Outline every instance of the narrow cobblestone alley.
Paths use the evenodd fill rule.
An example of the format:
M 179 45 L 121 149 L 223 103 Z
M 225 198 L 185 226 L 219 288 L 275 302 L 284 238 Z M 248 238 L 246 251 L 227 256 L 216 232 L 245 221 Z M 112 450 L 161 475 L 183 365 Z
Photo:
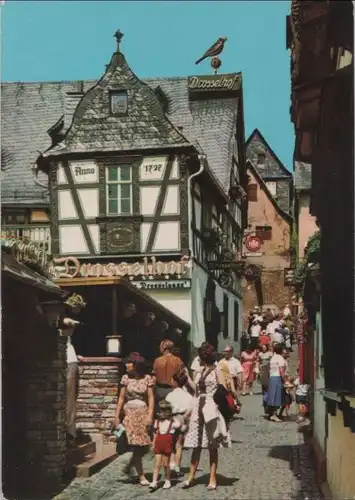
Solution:
M 303 444 L 303 436 L 297 432 L 297 425 L 293 421 L 278 423 L 272 423 L 262 418 L 261 396 L 256 386 L 256 395 L 244 397 L 241 417 L 232 424 L 233 449 L 221 449 L 219 468 L 219 488 L 214 492 L 208 492 L 207 496 L 213 498 L 276 500 L 316 500 L 321 498 L 315 485 L 313 471 L 310 463 L 307 445 Z M 176 482 L 169 492 L 161 489 L 153 493 L 142 487 L 129 481 L 121 475 L 123 458 L 117 459 L 99 473 L 88 479 L 76 479 L 64 492 L 57 496 L 55 500 L 115 500 L 120 498 L 131 499 L 142 499 L 146 498 L 159 499 L 167 495 L 171 500 L 202 499 L 206 493 L 208 462 L 207 451 L 203 455 L 195 487 L 183 491 Z M 146 471 L 152 471 L 153 463 L 153 456 L 149 454 L 146 458 Z M 183 471 L 188 471 L 190 452 L 185 451 Z

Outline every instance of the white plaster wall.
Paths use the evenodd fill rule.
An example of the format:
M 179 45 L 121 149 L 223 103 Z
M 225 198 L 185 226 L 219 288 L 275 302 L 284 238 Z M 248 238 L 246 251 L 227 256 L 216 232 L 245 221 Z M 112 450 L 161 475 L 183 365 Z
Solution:
M 240 340 L 242 329 L 242 300 L 232 293 L 224 289 L 216 282 L 216 288 L 215 297 L 216 305 L 222 314 L 224 308 L 223 301 L 223 296 L 225 292 L 229 298 L 228 311 L 228 338 L 224 338 L 222 333 L 219 334 L 218 343 L 218 351 L 222 351 L 225 345 L 231 345 L 238 353 L 240 349 Z M 194 347 L 199 347 L 205 340 L 205 335 L 203 315 L 203 308 L 208 277 L 208 273 L 194 262 L 192 272 L 192 304 L 191 341 Z M 234 302 L 238 300 L 239 308 L 239 314 L 238 323 L 239 337 L 238 342 L 234 342 Z
M 67 254 L 72 254 L 72 255 L 84 253 L 89 253 L 89 251 L 85 239 L 81 225 L 73 225 L 69 226 L 61 225 L 59 228 L 60 254 L 64 255 Z
M 192 320 L 191 315 L 191 289 L 183 290 L 153 290 L 145 289 L 144 292 L 176 315 L 177 316 L 190 324 Z
M 226 345 L 231 345 L 237 353 L 240 349 L 240 340 L 242 329 L 242 300 L 232 293 L 223 288 L 216 282 L 216 293 L 215 291 L 216 304 L 221 314 L 224 310 L 224 302 L 223 298 L 225 294 L 228 296 L 228 337 L 224 338 L 223 334 L 224 333 L 220 332 L 218 340 L 218 351 L 221 352 Z M 239 305 L 238 332 L 239 332 L 238 338 L 238 342 L 234 341 L 235 324 L 234 313 L 234 303 L 237 301 Z
M 159 223 L 155 240 L 153 247 L 153 251 L 159 251 L 180 250 L 180 221 L 165 221 Z

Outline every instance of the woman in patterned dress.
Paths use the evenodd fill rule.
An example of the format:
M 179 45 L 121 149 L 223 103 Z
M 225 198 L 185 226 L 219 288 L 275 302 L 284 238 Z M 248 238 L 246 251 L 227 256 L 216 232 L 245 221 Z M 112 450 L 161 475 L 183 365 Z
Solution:
M 250 395 L 254 394 L 252 392 L 253 385 L 255 378 L 255 373 L 254 371 L 258 357 L 258 353 L 250 343 L 246 350 L 241 353 L 241 358 L 242 366 L 244 370 L 244 383 L 242 395 L 245 396 L 248 391 Z
M 218 459 L 218 447 L 228 442 L 228 435 L 225 422 L 216 405 L 213 398 L 219 384 L 226 385 L 223 375 L 215 364 L 217 358 L 217 354 L 214 348 L 209 344 L 205 344 L 200 347 L 198 354 L 204 370 L 196 375 L 194 387 L 195 391 L 194 401 L 189 424 L 189 428 L 185 438 L 184 448 L 192 448 L 192 452 L 190 472 L 187 480 L 182 485 L 183 489 L 189 488 L 193 484 L 199 463 L 202 449 L 208 449 L 210 457 L 210 477 L 208 486 L 208 490 L 215 490 L 217 486 L 217 480 L 216 475 Z
M 122 423 L 126 431 L 128 443 L 133 452 L 133 456 L 129 465 L 128 470 L 133 466 L 136 468 L 141 486 L 149 486 L 149 482 L 146 478 L 143 470 L 142 459 L 144 453 L 151 442 L 148 431 L 153 422 L 154 410 L 154 394 L 153 390 L 154 382 L 151 376 L 146 374 L 145 360 L 136 353 L 132 353 L 126 360 L 126 368 L 127 374 L 122 377 L 120 393 L 117 404 L 114 424 L 117 428 L 121 421 L 122 412 L 124 416 Z

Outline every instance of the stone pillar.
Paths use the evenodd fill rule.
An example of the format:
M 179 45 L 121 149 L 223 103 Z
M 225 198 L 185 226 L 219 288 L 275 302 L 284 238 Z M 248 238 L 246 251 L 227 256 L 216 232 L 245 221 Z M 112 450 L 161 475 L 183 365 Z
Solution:
M 61 338 L 55 330 L 47 328 L 43 325 L 43 332 L 33 332 L 31 336 L 32 341 L 28 348 L 28 356 L 26 365 L 27 379 L 26 410 L 27 414 L 26 425 L 26 442 L 25 444 L 27 465 L 26 470 L 26 491 L 31 491 L 49 494 L 58 492 L 66 469 L 66 339 Z
M 79 365 L 80 373 L 79 390 L 79 394 L 77 402 L 77 429 L 84 433 L 89 435 L 95 441 L 101 441 L 105 444 L 110 441 L 112 423 L 114 418 L 117 401 L 121 366 L 121 359 L 116 357 L 85 358 Z

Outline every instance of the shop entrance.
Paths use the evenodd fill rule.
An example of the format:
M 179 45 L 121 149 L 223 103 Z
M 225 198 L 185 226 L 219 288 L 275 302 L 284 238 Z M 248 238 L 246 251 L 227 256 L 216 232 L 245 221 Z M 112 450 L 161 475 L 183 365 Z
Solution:
M 76 328 L 72 341 L 77 354 L 86 357 L 102 357 L 107 355 L 106 342 L 106 336 L 120 335 L 122 341 L 121 345 L 123 350 L 120 354 L 126 355 L 128 350 L 134 352 L 147 351 L 149 358 L 159 356 L 159 343 L 164 338 L 170 338 L 180 350 L 180 355 L 185 359 L 187 354 L 187 338 L 190 325 L 175 315 L 148 295 L 127 282 L 123 280 L 114 284 L 84 285 L 78 286 L 59 283 L 67 292 L 80 294 L 87 305 L 76 318 L 80 323 Z M 126 315 L 126 310 L 134 307 L 133 315 Z

